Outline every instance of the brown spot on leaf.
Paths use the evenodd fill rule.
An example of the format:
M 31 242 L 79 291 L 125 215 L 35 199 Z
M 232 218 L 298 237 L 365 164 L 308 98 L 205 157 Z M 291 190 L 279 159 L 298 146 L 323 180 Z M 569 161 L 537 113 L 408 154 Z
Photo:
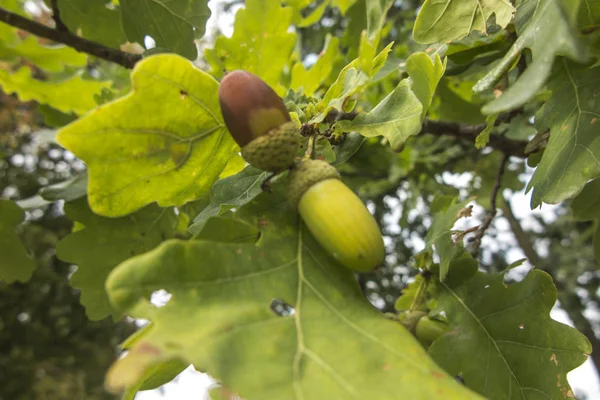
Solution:
M 137 353 L 141 354 L 145 354 L 159 356 L 163 353 L 158 348 L 146 342 L 143 342 L 136 346 L 134 350 Z
M 550 361 L 552 361 L 556 364 L 554 365 L 558 365 L 558 362 L 555 354 L 553 353 L 551 357 L 550 356 Z
M 457 216 L 456 214 L 457 219 L 465 217 L 470 217 L 472 216 L 472 212 L 473 206 L 471 205 L 468 206 L 458 211 Z
M 181 100 L 182 98 L 182 100 L 186 98 L 188 94 L 187 91 L 183 90 L 180 90 Z
M 432 374 L 433 377 L 441 379 L 445 378 L 445 375 L 437 371 L 433 371 Z
M 598 119 L 599 118 L 594 117 L 593 119 L 592 117 L 591 124 L 592 124 L 596 123 Z
M 391 367 L 388 363 L 386 363 L 382 366 L 382 370 L 384 371 L 388 371 L 392 368 Z

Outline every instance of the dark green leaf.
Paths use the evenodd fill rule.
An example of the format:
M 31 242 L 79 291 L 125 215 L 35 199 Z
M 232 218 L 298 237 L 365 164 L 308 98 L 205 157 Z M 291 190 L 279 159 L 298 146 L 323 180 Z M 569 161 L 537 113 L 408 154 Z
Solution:
M 0 199 L 0 281 L 11 283 L 18 280 L 24 282 L 28 280 L 36 267 L 34 260 L 29 256 L 16 231 L 17 226 L 23 221 L 25 214 L 23 210 L 13 202 L 9 200 Z
M 539 270 L 532 270 L 522 282 L 506 285 L 503 281 L 503 274 L 492 275 L 478 272 L 474 278 L 459 286 L 452 286 L 448 283 L 439 283 L 438 311 L 447 315 L 451 330 L 433 343 L 429 350 L 432 357 L 452 375 L 461 374 L 467 386 L 492 399 L 558 399 L 575 398 L 565 374 L 583 363 L 592 350 L 589 341 L 576 330 L 553 320 L 549 314 L 556 300 L 556 290 L 549 275 Z
M 213 216 L 219 215 L 235 207 L 241 206 L 251 201 L 263 191 L 261 185 L 268 176 L 267 172 L 249 166 L 242 171 L 236 174 L 220 180 L 213 185 L 211 203 L 194 218 L 194 223 L 190 226 L 189 231 L 195 235 L 199 233 L 208 219 Z
M 600 122 L 600 67 L 589 69 L 562 58 L 560 58 L 547 86 L 552 92 L 552 97 L 536 115 L 536 127 L 540 133 L 550 130 L 550 138 L 541 160 L 526 190 L 533 189 L 531 203 L 532 207 L 537 207 L 543 202 L 555 204 L 572 197 L 581 191 L 586 182 L 600 176 L 600 137 L 597 126 Z
M 585 62 L 587 58 L 587 51 L 578 38 L 571 22 L 558 0 L 525 0 L 518 9 L 516 23 L 518 30 L 518 38 L 501 62 L 494 67 L 485 77 L 480 80 L 474 88 L 474 92 L 482 92 L 491 88 L 514 64 L 523 51 L 527 48 L 531 49 L 532 55 L 532 60 L 518 80 L 513 84 L 497 99 L 485 105 L 482 111 L 486 114 L 500 113 L 519 107 L 533 98 L 544 84 L 550 75 L 556 55 L 565 56 L 579 62 Z
M 206 22 L 211 15 L 206 0 L 121 0 L 120 3 L 123 26 L 129 41 L 143 44 L 146 36 L 152 37 L 158 46 L 170 50 L 192 60 L 197 59 L 197 51 L 194 39 L 202 37 L 204 33 Z

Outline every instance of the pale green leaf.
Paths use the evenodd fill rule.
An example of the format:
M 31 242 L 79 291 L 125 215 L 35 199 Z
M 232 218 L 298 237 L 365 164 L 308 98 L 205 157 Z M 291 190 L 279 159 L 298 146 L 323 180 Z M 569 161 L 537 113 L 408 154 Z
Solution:
M 440 274 L 439 278 L 443 281 L 448 273 L 452 260 L 461 255 L 464 251 L 463 240 L 457 240 L 453 237 L 454 233 L 452 229 L 456 221 L 461 218 L 470 216 L 470 211 L 467 207 L 469 200 L 464 201 L 454 204 L 455 198 L 449 206 L 448 203 L 439 206 L 439 211 L 435 212 L 433 216 L 433 222 L 427 233 L 426 239 L 426 248 L 430 249 L 434 248 L 440 259 Z
M 573 328 L 553 320 L 549 314 L 556 301 L 556 290 L 549 275 L 539 270 L 532 270 L 523 281 L 506 286 L 503 280 L 503 274 L 487 274 L 479 272 L 471 279 L 462 285 L 453 285 L 449 282 L 439 283 L 437 312 L 444 312 L 451 327 L 450 331 L 434 342 L 429 350 L 434 359 L 451 374 L 461 374 L 467 386 L 492 399 L 566 399 L 575 397 L 568 383 L 566 374 L 583 363 L 592 350 L 591 345 L 584 335 Z
M 424 52 L 419 52 L 411 55 L 406 62 L 406 71 L 410 77 L 412 90 L 423 106 L 421 120 L 423 120 L 432 102 L 437 86 L 445 71 L 446 65 L 446 58 L 443 62 L 438 54 L 434 54 L 431 56 Z
M 102 82 L 83 79 L 78 75 L 66 80 L 58 82 L 42 81 L 32 78 L 31 71 L 28 67 L 23 67 L 13 73 L 0 69 L 0 85 L 6 93 L 16 93 L 20 100 L 24 102 L 34 100 L 39 103 L 49 105 L 56 109 L 65 113 L 70 113 L 83 114 L 95 107 L 97 105 L 94 96 L 99 95 L 103 89 L 108 89 L 110 86 L 110 82 Z
M 360 57 L 354 60 L 344 67 L 336 80 L 330 87 L 325 94 L 322 100 L 317 103 L 315 107 L 317 111 L 314 116 L 310 119 L 309 123 L 317 123 L 322 122 L 330 111 L 334 109 L 346 111 L 351 111 L 346 103 L 351 96 L 363 90 L 370 80 L 384 65 L 393 43 L 389 43 L 371 62 L 369 67 L 370 74 L 363 71 L 359 66 Z
M 65 213 L 72 220 L 82 224 L 84 228 L 73 233 L 61 240 L 57 246 L 57 255 L 61 260 L 77 265 L 77 270 L 70 280 L 72 286 L 81 290 L 81 303 L 86 309 L 87 316 L 92 320 L 100 320 L 111 314 L 116 318 L 120 315 L 119 311 L 114 310 L 110 305 L 104 286 L 107 277 L 112 269 L 124 260 L 152 249 L 167 238 L 173 237 L 177 219 L 173 209 L 161 209 L 155 205 L 151 205 L 129 216 L 120 218 L 107 218 L 96 215 L 89 209 L 86 197 L 65 204 Z
M 330 0 L 332 5 L 333 6 L 337 7 L 340 11 L 342 15 L 345 15 L 346 11 L 357 1 L 355 0 Z
M 121 22 L 120 13 L 115 7 L 109 8 L 110 1 L 104 0 L 57 0 L 57 2 L 62 20 L 72 32 L 78 32 L 85 38 L 115 48 L 117 48 L 126 41 Z M 49 6 L 51 0 L 44 0 Z M 140 44 L 145 43 L 141 40 Z
M 581 191 L 586 182 L 600 176 L 600 136 L 598 132 L 600 121 L 600 67 L 589 69 L 562 58 L 558 62 L 548 83 L 548 87 L 552 92 L 552 96 L 536 115 L 536 127 L 540 133 L 550 129 L 550 138 L 541 160 L 528 185 L 527 190 L 533 189 L 531 203 L 532 207 L 537 207 L 542 202 L 556 204 L 574 196 Z
M 144 38 L 148 36 L 152 37 L 156 43 L 157 48 L 167 49 L 194 61 L 197 57 L 197 49 L 193 39 L 203 37 L 206 23 L 211 14 L 206 0 L 121 0 L 120 4 L 122 21 L 125 32 L 129 41 L 144 44 Z
M 500 114 L 492 114 L 485 119 L 487 124 L 484 130 L 482 130 L 476 138 L 475 143 L 475 148 L 480 149 L 486 147 L 489 141 L 491 133 L 495 125 L 495 122 L 499 115 Z
M 393 4 L 395 0 L 372 0 L 366 2 L 367 18 L 367 34 L 369 41 L 373 41 L 377 38 L 386 22 L 386 16 L 388 11 Z
M 133 92 L 126 97 L 99 107 L 94 112 L 62 129 L 58 135 L 58 142 L 87 163 L 89 172 L 88 197 L 93 211 L 102 215 L 115 217 L 125 215 L 155 201 L 162 206 L 180 205 L 199 198 L 208 193 L 211 186 L 223 170 L 231 156 L 234 144 L 223 123 L 218 100 L 218 83 L 210 76 L 194 67 L 192 63 L 176 55 L 157 55 L 145 59 L 137 64 L 132 74 Z
M 286 203 L 278 191 L 257 198 L 256 207 L 270 210 L 261 219 L 270 230 L 258 247 L 252 243 L 228 243 L 203 240 L 166 242 L 153 251 L 126 261 L 111 274 L 107 286 L 114 304 L 133 316 L 149 318 L 153 326 L 125 357 L 112 367 L 107 378 L 108 388 L 116 390 L 141 376 L 145 369 L 162 360 L 180 358 L 215 377 L 223 386 L 247 400 L 262 399 L 396 399 L 399 393 L 408 398 L 479 399 L 433 364 L 415 339 L 398 323 L 387 319 L 364 298 L 351 272 L 338 264 L 326 254 L 296 219 L 295 213 L 271 207 L 275 203 Z M 148 296 L 157 289 L 164 289 L 172 295 L 171 302 L 158 309 L 149 303 Z M 278 315 L 269 308 L 274 298 L 293 307 L 293 314 Z
M 320 56 L 313 66 L 307 70 L 301 62 L 297 62 L 292 69 L 292 76 L 290 88 L 296 91 L 300 91 L 307 96 L 313 96 L 314 92 L 319 88 L 332 72 L 334 61 L 340 56 L 339 47 L 339 39 L 331 36 L 327 36 L 324 48 Z
M 17 226 L 23 221 L 25 214 L 23 210 L 13 202 L 9 200 L 0 199 L 0 281 L 11 283 L 17 281 L 25 282 L 30 278 L 36 266 L 34 260 L 29 256 L 16 231 Z
M 367 137 L 371 137 L 382 136 L 388 140 L 392 148 L 396 150 L 400 149 L 403 145 L 408 137 L 418 134 L 421 129 L 421 118 L 423 106 L 410 87 L 410 82 L 406 79 L 401 81 L 394 91 L 386 97 L 373 109 L 368 113 L 364 114 L 360 114 L 352 121 L 341 121 L 337 124 L 339 128 L 345 131 L 355 131 Z
M 207 221 L 210 217 L 219 215 L 232 208 L 241 206 L 251 201 L 263 191 L 261 185 L 268 176 L 267 172 L 251 167 L 247 167 L 242 171 L 229 177 L 220 180 L 215 183 L 212 188 L 212 197 L 209 205 L 198 214 L 194 219 L 194 223 L 190 226 L 189 231 L 195 235 L 201 231 Z
M 533 98 L 542 87 L 550 75 L 556 56 L 561 55 L 579 62 L 585 62 L 587 58 L 587 52 L 585 47 L 578 38 L 573 26 L 558 0 L 527 0 L 518 8 L 516 23 L 518 30 L 518 38 L 503 59 L 483 78 L 476 84 L 473 90 L 479 93 L 492 88 L 495 84 L 515 63 L 525 49 L 530 48 L 532 56 L 532 61 L 518 79 L 500 97 L 484 106 L 482 110 L 484 114 L 500 113 L 523 105 Z
M 487 32 L 487 23 L 491 16 L 494 15 L 496 24 L 503 28 L 507 26 L 511 20 L 515 10 L 509 0 L 426 0 L 423 5 L 417 17 L 413 30 L 413 37 L 416 43 L 429 44 L 439 42 L 447 43 L 468 35 L 473 31 Z
M 307 27 L 312 25 L 318 22 L 322 17 L 325 11 L 329 5 L 329 0 L 325 0 L 320 4 L 307 16 L 301 19 L 298 23 L 298 27 Z
M 292 9 L 288 7 L 281 7 L 278 1 L 262 0 L 247 0 L 244 8 L 240 9 L 236 14 L 232 38 L 221 36 L 216 39 L 214 49 L 207 50 L 206 55 L 212 66 L 212 74 L 217 77 L 222 76 L 223 70 L 229 71 L 241 69 L 254 73 L 275 89 L 281 95 L 285 91 L 279 84 L 282 71 L 289 61 L 290 55 L 296 42 L 296 34 L 287 32 L 292 20 Z
M 69 47 L 61 45 L 47 46 L 41 45 L 35 36 L 27 36 L 24 40 L 13 43 L 0 41 L 0 59 L 5 59 L 12 60 L 17 57 L 25 58 L 38 67 L 47 71 L 54 72 L 59 72 L 64 70 L 66 66 L 82 67 L 87 64 L 87 56 Z

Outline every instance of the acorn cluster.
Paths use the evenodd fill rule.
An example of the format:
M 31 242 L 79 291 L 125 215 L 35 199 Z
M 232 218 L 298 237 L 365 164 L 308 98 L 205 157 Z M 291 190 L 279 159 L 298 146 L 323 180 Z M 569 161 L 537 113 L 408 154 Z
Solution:
M 309 159 L 295 160 L 301 141 L 300 129 L 293 123 L 281 98 L 263 81 L 256 75 L 239 70 L 228 73 L 222 80 L 219 90 L 219 98 L 222 114 L 227 128 L 240 147 L 242 156 L 249 164 L 257 168 L 276 173 L 288 170 L 287 195 L 290 205 L 298 210 L 305 225 L 326 252 L 341 264 L 355 271 L 367 272 L 382 263 L 385 254 L 382 236 L 376 221 L 356 194 L 342 182 L 336 169 L 324 161 Z

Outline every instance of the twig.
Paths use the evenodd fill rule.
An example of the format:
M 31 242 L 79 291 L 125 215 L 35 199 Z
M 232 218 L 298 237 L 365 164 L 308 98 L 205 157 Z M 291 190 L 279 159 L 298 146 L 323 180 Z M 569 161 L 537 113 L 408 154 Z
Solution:
M 490 196 L 490 208 L 487 210 L 486 215 L 475 235 L 473 239 L 473 255 L 478 255 L 482 237 L 484 236 L 485 232 L 490 226 L 497 213 L 496 200 L 501 187 L 501 183 L 505 168 L 510 156 L 506 153 L 502 160 L 496 176 L 495 183 Z
M 452 136 L 464 140 L 468 140 L 474 142 L 478 135 L 486 128 L 487 124 L 467 125 L 458 123 L 439 121 L 425 120 L 420 134 L 430 134 L 438 136 Z M 488 146 L 500 151 L 511 156 L 522 158 L 526 157 L 524 150 L 528 143 L 527 141 L 514 140 L 502 136 L 494 135 L 490 135 Z M 508 117 L 500 118 L 500 116 L 496 122 L 496 125 L 507 120 Z
M 438 136 L 452 136 L 462 140 L 466 140 L 474 142 L 476 138 L 487 126 L 487 124 L 468 125 L 459 123 L 428 120 L 424 120 L 421 131 L 418 135 L 430 134 Z M 491 134 L 488 146 L 511 156 L 522 158 L 527 157 L 524 150 L 528 143 L 527 141 L 514 140 L 501 136 Z M 328 121 L 353 120 L 359 114 L 355 112 L 345 113 L 332 110 L 325 119 Z M 520 109 L 515 111 L 503 114 L 497 118 L 495 126 L 508 121 L 518 114 L 522 112 Z
M 136 63 L 142 59 L 141 55 L 125 52 L 107 47 L 99 43 L 82 38 L 68 31 L 54 29 L 11 12 L 5 9 L 0 7 L 0 21 L 38 36 L 58 42 L 69 46 L 76 50 L 120 65 L 126 68 L 132 69 Z
M 58 6 L 58 0 L 51 0 L 51 2 L 52 16 L 55 23 L 56 29 L 56 30 L 61 31 L 68 32 L 69 30 L 65 23 L 61 20 L 60 10 Z

